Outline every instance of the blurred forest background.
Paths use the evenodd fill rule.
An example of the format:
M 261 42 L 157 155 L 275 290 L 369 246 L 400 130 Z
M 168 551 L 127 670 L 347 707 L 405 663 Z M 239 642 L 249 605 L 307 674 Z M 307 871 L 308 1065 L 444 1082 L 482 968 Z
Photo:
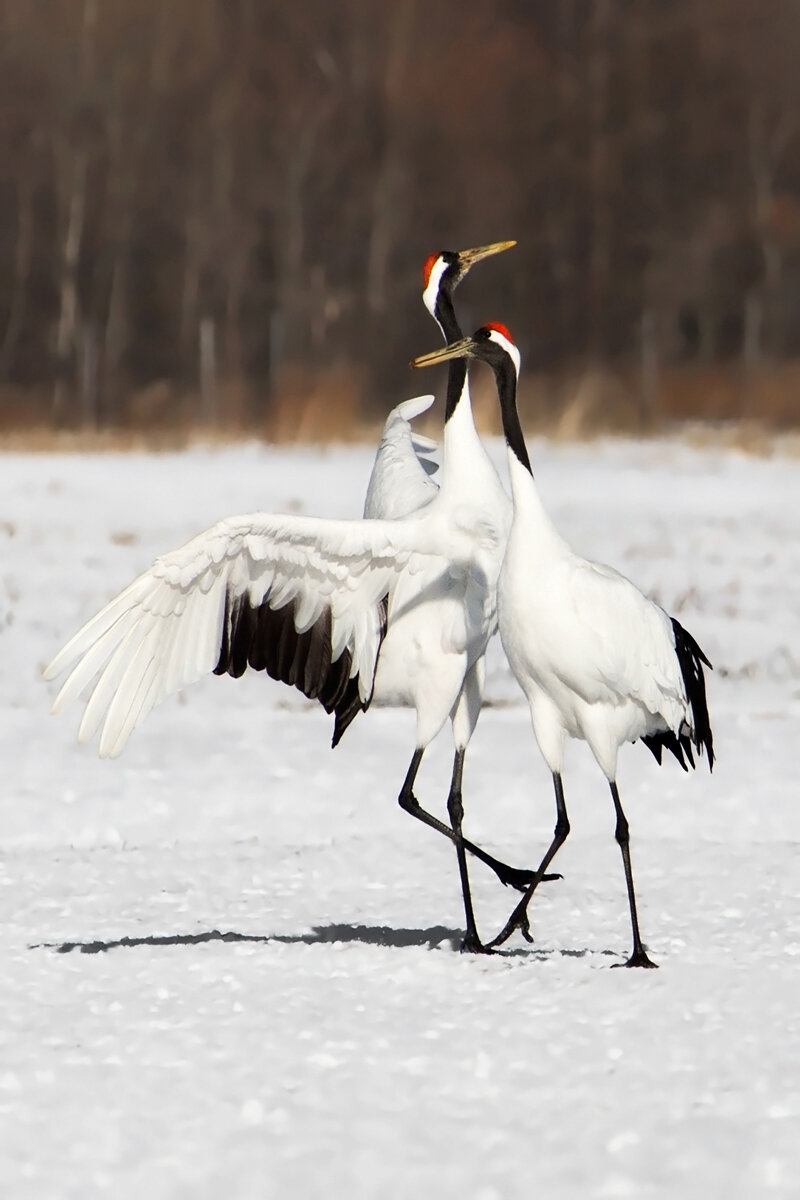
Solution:
M 675 420 L 755 418 L 776 425 L 800 424 L 800 4 L 793 0 L 308 0 L 0 0 L 0 428 L 185 429 L 194 425 L 257 431 L 272 437 L 346 436 L 382 418 L 394 402 L 441 381 L 410 374 L 408 358 L 439 345 L 439 334 L 420 303 L 422 262 L 431 251 L 517 237 L 518 248 L 477 268 L 458 295 L 465 331 L 490 318 L 508 323 L 525 355 L 529 419 L 577 432 L 593 426 L 656 427 Z

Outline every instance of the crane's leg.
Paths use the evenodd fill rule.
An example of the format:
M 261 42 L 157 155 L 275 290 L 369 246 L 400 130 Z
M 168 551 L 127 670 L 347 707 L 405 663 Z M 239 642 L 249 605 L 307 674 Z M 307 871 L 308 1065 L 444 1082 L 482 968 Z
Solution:
M 448 812 L 451 821 L 453 838 L 456 849 L 465 911 L 466 931 L 460 951 L 476 953 L 486 952 L 481 942 L 477 931 L 471 895 L 465 849 L 462 831 L 463 810 L 462 795 L 462 782 L 465 748 L 459 748 L 456 753 L 450 792 L 448 798 Z
M 615 838 L 621 848 L 629 903 L 633 938 L 633 948 L 631 956 L 624 965 L 630 967 L 656 968 L 658 964 L 651 961 L 645 950 L 640 936 L 629 846 L 629 828 L 627 819 L 622 808 L 616 783 L 611 780 L 610 787 L 616 813 L 616 821 Z
M 453 829 L 422 808 L 414 795 L 413 788 L 424 752 L 424 748 L 418 748 L 415 752 L 398 798 L 400 807 L 414 817 L 451 840 L 455 841 Z M 538 874 L 530 870 L 511 867 L 492 856 L 464 837 L 462 841 L 466 850 L 492 869 L 503 884 L 523 893 Z M 543 875 L 545 882 L 561 878 L 558 874 Z M 457 750 L 454 766 L 454 777 L 459 754 Z
M 562 780 L 560 774 L 553 773 L 553 778 L 556 800 L 557 816 L 553 839 L 522 899 L 516 907 L 501 932 L 486 945 L 489 950 L 503 944 L 517 928 L 528 941 L 532 941 L 527 913 L 528 906 L 539 883 L 546 878 L 545 870 L 569 834 L 570 827 L 565 804 Z

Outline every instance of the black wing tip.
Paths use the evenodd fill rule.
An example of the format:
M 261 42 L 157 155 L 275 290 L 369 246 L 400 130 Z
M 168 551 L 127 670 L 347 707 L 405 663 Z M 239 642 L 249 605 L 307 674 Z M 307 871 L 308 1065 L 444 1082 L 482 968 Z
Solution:
M 246 595 L 235 596 L 229 591 L 225 599 L 218 661 L 213 670 L 216 675 L 229 674 L 237 679 L 249 668 L 267 673 L 272 678 L 295 687 L 310 699 L 317 699 L 328 712 L 332 712 L 345 696 L 350 678 L 351 657 L 346 649 L 335 662 L 331 658 L 331 612 L 327 607 L 310 628 L 299 634 L 295 626 L 296 601 L 292 601 L 277 609 L 271 608 L 266 600 L 254 605 Z
M 343 697 L 335 711 L 334 729 L 331 745 L 334 750 L 341 740 L 344 734 L 357 715 L 367 709 L 370 701 L 363 702 L 360 698 L 357 679 L 352 679 Z
M 641 738 L 661 766 L 663 748 L 669 750 L 685 772 L 696 767 L 693 750 L 708 760 L 709 770 L 713 771 L 715 756 L 713 746 L 713 737 L 708 709 L 703 666 L 713 669 L 712 665 L 692 635 L 673 617 L 672 622 L 676 653 L 692 717 L 692 727 L 686 726 L 676 734 L 671 729 Z
M 336 707 L 334 729 L 331 745 L 332 749 L 336 748 L 347 729 L 358 714 L 367 710 L 372 702 L 372 691 L 365 701 L 361 699 L 357 678 L 350 678 Z M 380 602 L 380 645 L 385 637 L 388 621 L 388 597 L 384 596 Z
M 221 675 L 227 673 L 238 679 L 248 668 L 265 672 L 272 678 L 295 687 L 310 699 L 317 699 L 328 713 L 336 713 L 332 746 L 336 746 L 355 717 L 369 706 L 371 696 L 364 702 L 360 698 L 358 677 L 351 677 L 352 654 L 345 649 L 336 660 L 332 660 L 332 618 L 330 609 L 326 607 L 312 626 L 300 634 L 295 627 L 296 601 L 291 601 L 277 609 L 270 608 L 266 598 L 259 604 L 252 604 L 247 595 L 235 595 L 229 590 L 226 594 L 220 634 L 220 651 L 214 674 Z M 380 600 L 380 641 L 385 635 L 387 624 L 387 599 Z

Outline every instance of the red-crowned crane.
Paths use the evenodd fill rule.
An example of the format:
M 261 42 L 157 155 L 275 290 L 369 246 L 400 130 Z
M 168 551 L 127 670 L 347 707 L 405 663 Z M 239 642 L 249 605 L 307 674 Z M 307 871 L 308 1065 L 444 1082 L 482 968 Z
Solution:
M 466 871 L 465 849 L 492 867 L 501 880 L 522 890 L 535 878 L 532 872 L 515 871 L 462 838 L 461 777 L 465 749 L 481 706 L 485 646 L 496 629 L 496 585 L 511 517 L 511 506 L 472 423 L 465 364 L 458 361 L 448 381 L 441 488 L 425 506 L 398 520 L 347 521 L 257 513 L 223 520 L 177 550 L 162 556 L 73 637 L 44 672 L 47 680 L 70 671 L 52 707 L 57 713 L 95 680 L 79 730 L 79 740 L 87 742 L 100 727 L 100 756 L 116 756 L 153 706 L 206 673 L 241 675 L 248 666 L 296 687 L 335 714 L 334 746 L 357 714 L 374 702 L 410 704 L 416 710 L 415 751 L 400 794 L 400 804 L 456 842 L 467 924 L 464 949 L 480 950 Z M 457 754 L 448 804 L 453 829 L 420 811 L 412 791 L 423 750 L 451 718 Z M 426 292 L 451 329 L 452 289 L 467 259 L 440 254 L 426 270 Z M 475 261 L 508 245 L 498 244 L 468 253 Z
M 436 445 L 414 433 L 409 421 L 429 407 L 428 397 L 420 397 L 401 404 L 388 416 L 367 490 L 364 515 L 369 518 L 393 518 L 420 511 L 438 492 L 428 454 Z M 466 364 L 454 358 L 449 367 L 444 428 L 442 474 L 443 486 L 454 504 L 460 503 L 458 497 L 473 496 L 473 485 L 480 492 L 490 521 L 508 531 L 511 518 L 511 503 L 477 433 L 473 421 Z M 460 831 L 463 817 L 462 782 L 466 749 L 477 723 L 482 703 L 485 672 L 484 653 L 489 640 L 481 630 L 480 642 L 450 715 L 455 751 L 447 805 L 453 831 L 420 806 L 413 789 L 427 743 L 418 735 L 416 748 L 398 799 L 402 808 L 456 842 L 468 932 L 465 947 L 479 950 L 465 857 L 458 844 L 471 848 Z M 475 263 L 515 246 L 515 241 L 503 241 L 457 252 L 443 250 L 428 256 L 423 267 L 423 302 L 442 332 L 446 344 L 462 337 L 452 294 Z M 427 609 L 404 617 L 405 637 L 394 642 L 402 654 L 405 646 L 438 636 L 438 626 L 429 626 Z M 437 581 L 439 566 L 432 562 L 423 567 L 409 590 L 420 594 Z M 380 664 L 375 702 L 415 703 L 414 699 L 382 688 Z M 533 877 L 526 872 L 496 874 L 505 882 L 521 887 Z M 484 583 L 493 595 L 502 555 L 501 551 Z M 432 663 L 436 655 L 431 645 L 425 660 Z M 401 674 L 399 661 L 394 673 Z
M 516 394 L 520 355 L 506 326 L 496 323 L 483 326 L 472 336 L 413 360 L 416 367 L 456 358 L 476 358 L 490 365 L 495 375 L 506 443 L 513 504 L 513 519 L 498 584 L 498 615 L 501 640 L 512 670 L 528 700 L 536 740 L 554 780 L 557 816 L 554 837 L 524 897 L 490 947 L 502 944 L 516 928 L 528 937 L 527 908 L 541 877 L 570 831 L 561 776 L 566 737 L 585 739 L 609 783 L 616 815 L 615 836 L 622 854 L 634 944 L 626 966 L 653 967 L 640 937 L 630 853 L 628 823 L 621 805 L 616 779 L 618 750 L 626 742 L 641 739 L 660 763 L 663 749 L 670 750 L 685 770 L 694 765 L 693 750 L 707 753 L 710 769 L 714 758 L 703 667 L 711 665 L 695 640 L 680 624 L 615 570 L 582 558 L 572 550 L 550 520 L 536 486 L 517 411 Z

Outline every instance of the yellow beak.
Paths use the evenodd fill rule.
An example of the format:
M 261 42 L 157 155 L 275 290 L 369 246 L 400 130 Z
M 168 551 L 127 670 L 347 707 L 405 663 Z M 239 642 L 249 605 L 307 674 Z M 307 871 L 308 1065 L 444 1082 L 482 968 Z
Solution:
M 460 357 L 470 357 L 475 347 L 475 342 L 473 338 L 468 336 L 446 346 L 414 358 L 410 365 L 415 368 L 422 367 Z
M 476 262 L 509 249 L 516 245 L 516 240 L 507 240 L 493 243 L 478 247 L 460 251 L 457 255 L 463 273 L 467 272 Z

